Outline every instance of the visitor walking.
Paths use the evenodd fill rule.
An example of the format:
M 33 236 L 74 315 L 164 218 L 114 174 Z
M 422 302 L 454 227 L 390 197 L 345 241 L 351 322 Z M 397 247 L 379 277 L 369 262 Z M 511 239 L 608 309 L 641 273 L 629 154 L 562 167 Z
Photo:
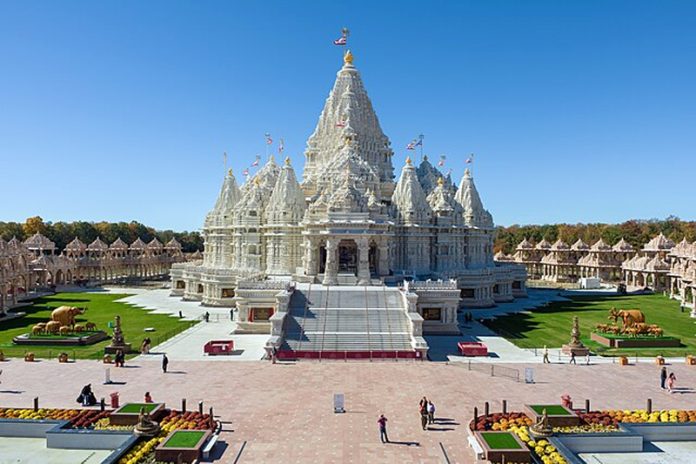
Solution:
M 183 314 L 181 310 L 179 310 L 178 315 L 179 313 L 179 318 L 183 318 Z
M 166 373 L 167 371 L 168 366 L 169 362 L 168 358 L 166 354 L 163 354 L 162 363 L 162 369 L 163 373 Z
M 550 363 L 549 358 L 549 354 L 548 349 L 546 345 L 544 345 L 543 350 L 543 363 Z
M 419 403 L 419 412 L 421 419 L 421 425 L 423 430 L 427 430 L 428 416 L 428 403 L 429 403 L 426 397 L 423 397 L 421 401 Z
M 673 393 L 674 388 L 675 386 L 676 378 L 675 373 L 671 372 L 668 377 L 667 382 L 667 388 L 669 392 L 669 393 Z
M 586 365 L 590 365 L 590 354 L 589 351 L 586 355 L 585 359 L 586 363 Z
M 144 402 L 147 403 L 153 403 L 153 401 L 149 391 L 147 392 L 145 392 L 144 398 Z
M 230 309 L 230 321 L 233 321 L 234 319 L 234 309 L 232 309 L 234 308 Z
M 577 365 L 575 353 L 572 350 L 571 352 L 571 357 L 569 363 L 569 364 L 573 364 Z
M 665 383 L 667 379 L 667 370 L 665 366 L 664 365 L 661 369 L 660 376 L 660 385 L 663 390 L 666 388 Z
M 208 311 L 206 311 L 204 315 L 205 321 L 207 324 L 209 321 L 209 319 L 210 315 Z
M 428 401 L 428 410 L 427 408 L 428 415 L 428 424 L 434 424 L 434 421 L 435 407 L 432 401 Z
M 271 353 L 272 364 L 276 364 L 278 351 L 276 345 L 272 346 Z
M 389 443 L 389 440 L 387 435 L 386 424 L 388 419 L 382 414 L 379 417 L 377 422 L 379 427 L 380 435 L 380 439 L 382 443 Z

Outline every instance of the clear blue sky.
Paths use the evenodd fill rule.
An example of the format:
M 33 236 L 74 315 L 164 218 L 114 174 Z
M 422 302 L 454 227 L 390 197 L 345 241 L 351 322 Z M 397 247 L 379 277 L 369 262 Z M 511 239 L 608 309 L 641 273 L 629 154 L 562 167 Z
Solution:
M 22 220 L 37 213 L 47 220 L 137 220 L 157 228 L 198 229 L 216 197 L 223 177 L 223 150 L 230 154 L 229 163 L 238 175 L 264 149 L 263 132 L 282 138 L 296 168 L 301 171 L 304 148 L 341 63 L 341 49 L 331 44 L 344 25 L 351 29 L 350 45 L 384 130 L 393 143 L 397 176 L 406 157 L 405 144 L 422 131 L 427 155 L 445 154 L 458 182 L 468 153 L 475 153 L 474 175 L 483 199 L 498 224 L 572 222 L 615 222 L 633 218 L 696 217 L 696 1 L 479 1 L 475 2 L 205 1 L 2 1 L 0 5 L 0 220 Z

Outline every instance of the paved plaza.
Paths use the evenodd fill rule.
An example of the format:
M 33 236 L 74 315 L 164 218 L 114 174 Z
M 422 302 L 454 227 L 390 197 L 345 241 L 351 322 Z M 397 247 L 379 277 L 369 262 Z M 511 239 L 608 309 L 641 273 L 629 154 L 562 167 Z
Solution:
M 273 365 L 268 361 L 215 363 L 195 361 L 171 362 L 169 374 L 162 374 L 159 362 L 143 360 L 131 361 L 122 369 L 111 368 L 111 377 L 118 384 L 102 386 L 105 366 L 97 361 L 80 361 L 69 364 L 46 361 L 30 364 L 17 359 L 1 364 L 0 405 L 12 407 L 30 407 L 36 395 L 44 407 L 75 407 L 74 398 L 84 384 L 91 382 L 97 397 L 107 397 L 112 392 L 120 392 L 121 401 L 142 400 L 144 392 L 149 390 L 155 400 L 178 408 L 183 397 L 193 409 L 202 400 L 206 409 L 211 406 L 224 424 L 222 462 L 233 462 L 242 448 L 238 463 L 275 463 L 281 455 L 285 462 L 332 462 L 441 463 L 444 459 L 441 443 L 451 463 L 475 462 L 466 444 L 466 426 L 476 405 L 482 410 L 484 401 L 490 401 L 492 411 L 499 410 L 501 399 L 508 399 L 509 410 L 521 410 L 525 402 L 559 402 L 561 394 L 569 393 L 580 407 L 586 398 L 591 399 L 593 408 L 642 408 L 651 396 L 655 408 L 693 408 L 695 396 L 690 387 L 696 386 L 696 368 L 682 364 L 667 367 L 676 373 L 681 393 L 669 394 L 659 389 L 658 367 L 645 363 L 626 367 L 610 364 L 583 366 L 533 364 L 536 384 L 519 383 L 506 378 L 490 377 L 490 373 L 468 370 L 463 363 L 439 363 L 412 361 L 388 362 L 298 362 Z M 424 433 L 420 428 L 417 404 L 424 394 L 436 404 L 440 422 Z M 381 412 L 389 418 L 389 438 L 396 443 L 383 445 L 379 442 L 376 419 Z M 345 393 L 347 413 L 333 414 L 332 393 Z M 505 367 L 522 370 L 529 365 L 508 363 Z

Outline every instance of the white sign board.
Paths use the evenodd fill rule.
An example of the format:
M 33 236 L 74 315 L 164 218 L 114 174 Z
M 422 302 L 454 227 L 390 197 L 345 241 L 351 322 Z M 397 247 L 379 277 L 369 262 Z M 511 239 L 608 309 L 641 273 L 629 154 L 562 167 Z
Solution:
M 533 368 L 525 368 L 525 383 L 534 383 L 534 372 Z
M 344 394 L 341 394 L 337 393 L 333 395 L 333 402 L 334 412 L 337 413 L 343 413 L 345 412 L 344 405 Z

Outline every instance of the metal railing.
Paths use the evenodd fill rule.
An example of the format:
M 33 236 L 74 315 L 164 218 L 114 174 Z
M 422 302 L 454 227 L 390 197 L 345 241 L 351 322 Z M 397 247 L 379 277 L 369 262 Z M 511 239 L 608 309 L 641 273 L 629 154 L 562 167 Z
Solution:
M 469 359 L 465 365 L 468 371 L 475 371 L 490 375 L 492 377 L 500 377 L 505 378 L 519 382 L 520 380 L 520 371 L 517 369 L 507 367 L 494 364 L 473 362 Z M 456 361 L 456 363 L 450 363 L 454 365 L 464 364 Z

